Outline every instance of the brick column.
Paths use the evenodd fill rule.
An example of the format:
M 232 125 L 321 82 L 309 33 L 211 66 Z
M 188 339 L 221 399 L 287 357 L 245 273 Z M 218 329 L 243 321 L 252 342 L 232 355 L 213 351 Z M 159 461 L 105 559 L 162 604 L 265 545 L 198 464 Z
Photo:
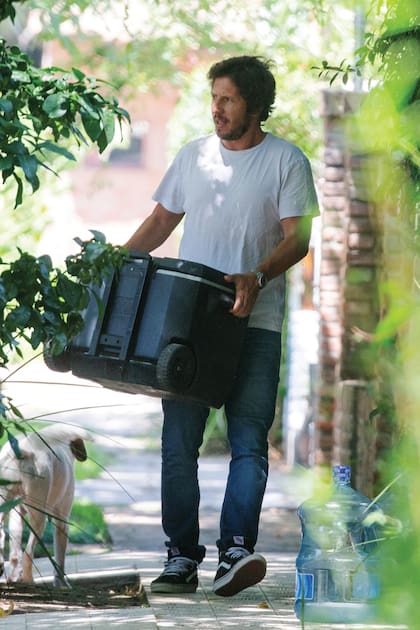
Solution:
M 324 91 L 322 112 L 325 122 L 325 177 L 323 187 L 322 241 L 320 279 L 320 360 L 319 411 L 315 427 L 315 464 L 339 463 L 337 459 L 355 458 L 356 453 L 350 454 L 349 450 L 359 449 L 353 438 L 360 419 L 355 417 L 350 421 L 346 410 L 343 418 L 343 406 L 337 403 L 342 393 L 343 382 L 357 382 L 356 391 L 350 396 L 358 395 L 372 377 L 372 366 L 369 361 L 369 343 L 363 340 L 363 334 L 373 332 L 378 320 L 378 309 L 376 293 L 376 270 L 377 258 L 375 232 L 371 220 L 371 208 L 366 194 L 364 156 L 354 155 L 346 136 L 346 124 L 349 114 L 357 108 L 360 101 L 360 95 L 343 91 Z M 369 399 L 363 396 L 364 405 L 352 408 L 359 417 L 361 413 L 369 415 Z M 375 442 L 359 428 L 357 442 Z M 338 430 L 343 423 L 348 427 L 345 431 Z M 371 457 L 364 457 L 364 461 L 371 462 Z

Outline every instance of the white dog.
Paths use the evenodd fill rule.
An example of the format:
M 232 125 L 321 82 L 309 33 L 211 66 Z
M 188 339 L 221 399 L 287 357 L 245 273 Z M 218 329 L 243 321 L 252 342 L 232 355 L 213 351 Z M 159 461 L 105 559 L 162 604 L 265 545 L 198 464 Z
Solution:
M 22 498 L 21 502 L 9 512 L 9 520 L 10 572 L 8 578 L 8 582 L 33 582 L 32 564 L 35 547 L 45 528 L 47 516 L 51 516 L 54 522 L 54 586 L 67 586 L 64 569 L 68 535 L 68 521 L 74 497 L 74 460 L 85 461 L 87 457 L 84 441 L 92 439 L 89 433 L 83 429 L 58 425 L 48 427 L 18 438 L 20 457 L 18 458 L 8 441 L 0 451 L 0 479 L 10 481 L 10 485 L 0 487 L 0 503 L 15 498 Z M 0 576 L 4 571 L 4 550 L 5 538 L 4 525 L 5 513 L 0 511 Z M 23 516 L 26 516 L 30 525 L 30 532 L 26 550 L 22 552 Z

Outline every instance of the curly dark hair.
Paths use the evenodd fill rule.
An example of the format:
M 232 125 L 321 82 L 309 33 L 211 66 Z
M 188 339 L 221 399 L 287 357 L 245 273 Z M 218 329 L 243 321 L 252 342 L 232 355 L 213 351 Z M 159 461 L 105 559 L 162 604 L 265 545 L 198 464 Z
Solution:
M 241 95 L 247 103 L 247 109 L 249 113 L 259 113 L 259 122 L 265 121 L 270 115 L 272 111 L 275 98 L 275 80 L 270 68 L 273 64 L 273 61 L 257 56 L 249 56 L 245 55 L 225 59 L 213 64 L 209 70 L 207 76 L 213 85 L 215 79 L 224 77 L 228 77 L 237 87 Z

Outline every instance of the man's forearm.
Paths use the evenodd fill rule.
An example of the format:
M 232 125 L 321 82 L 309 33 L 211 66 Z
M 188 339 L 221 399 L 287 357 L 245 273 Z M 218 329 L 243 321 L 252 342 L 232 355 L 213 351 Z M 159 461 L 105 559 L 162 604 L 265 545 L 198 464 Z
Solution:
M 308 244 L 304 242 L 296 235 L 291 235 L 283 240 L 267 259 L 263 261 L 257 266 L 257 270 L 263 272 L 266 276 L 268 281 L 275 278 L 286 271 L 291 267 L 302 259 L 308 253 Z
M 146 252 L 150 252 L 164 243 L 181 220 L 183 216 L 182 214 L 176 214 L 166 211 L 163 207 L 158 205 L 152 213 L 145 220 L 128 240 L 124 245 L 129 249 Z
M 311 218 L 306 218 L 299 221 L 288 220 L 284 222 L 285 232 L 285 237 L 273 251 L 270 255 L 257 266 L 257 270 L 262 272 L 266 275 L 267 280 L 271 280 L 283 273 L 303 258 L 308 252 L 311 230 Z

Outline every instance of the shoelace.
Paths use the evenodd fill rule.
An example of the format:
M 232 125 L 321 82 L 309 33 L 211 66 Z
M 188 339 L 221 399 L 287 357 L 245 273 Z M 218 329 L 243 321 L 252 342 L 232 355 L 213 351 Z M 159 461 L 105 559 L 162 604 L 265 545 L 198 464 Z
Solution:
M 164 569 L 163 573 L 166 575 L 178 575 L 185 572 L 190 571 L 195 567 L 195 561 L 185 557 L 177 556 L 165 561 Z
M 225 553 L 226 556 L 232 559 L 236 559 L 244 557 L 250 555 L 250 552 L 244 548 L 240 547 L 229 547 Z

